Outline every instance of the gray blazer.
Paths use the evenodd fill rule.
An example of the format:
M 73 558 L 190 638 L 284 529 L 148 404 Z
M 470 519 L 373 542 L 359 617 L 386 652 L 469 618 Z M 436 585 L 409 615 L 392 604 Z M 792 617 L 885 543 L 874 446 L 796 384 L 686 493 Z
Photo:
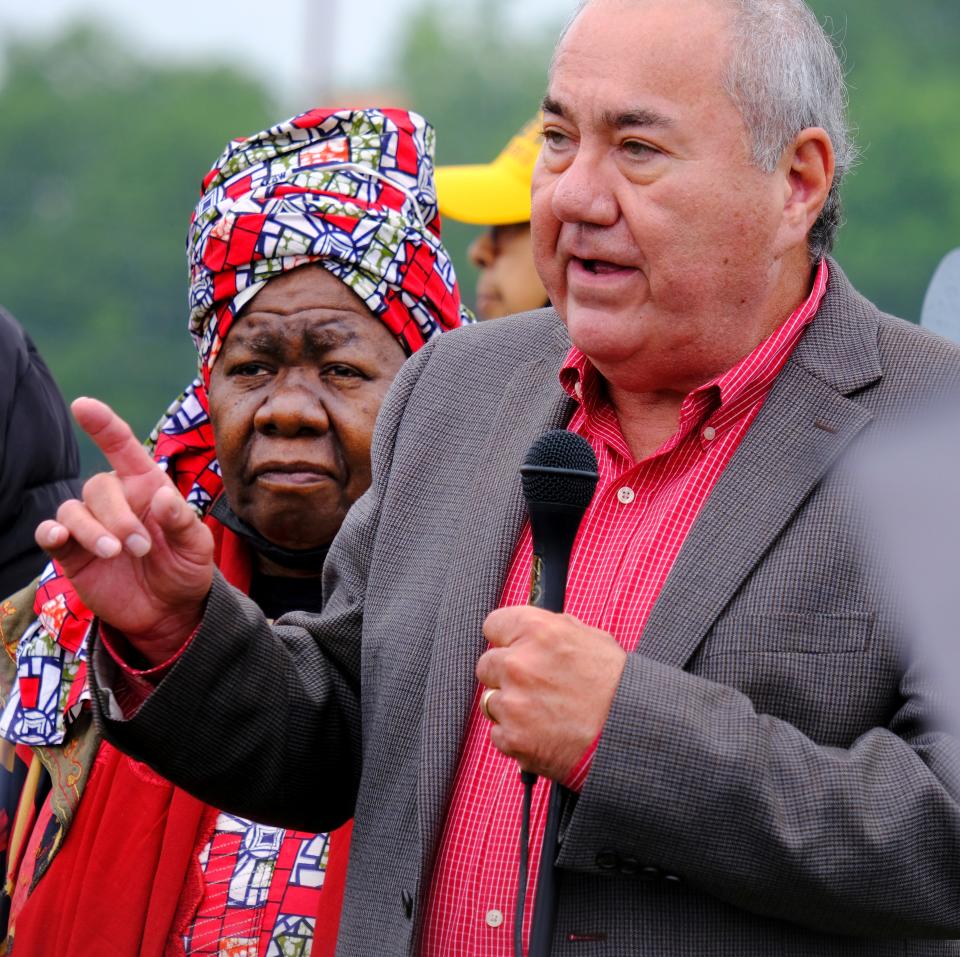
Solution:
M 901 652 L 898 629 L 865 544 L 850 486 L 830 467 L 868 424 L 896 417 L 916 398 L 960 377 L 960 350 L 906 323 L 883 315 L 856 293 L 834 263 L 826 300 L 693 527 L 624 674 L 586 786 L 567 807 L 559 856 L 560 895 L 555 955 L 960 955 L 960 896 L 960 748 L 936 724 L 928 685 Z M 375 440 L 373 486 L 350 513 L 330 554 L 324 581 L 327 604 L 323 615 L 290 614 L 271 630 L 253 604 L 217 578 L 195 641 L 131 721 L 122 721 L 112 700 L 110 658 L 95 643 L 96 703 L 108 739 L 215 806 L 312 831 L 329 829 L 355 812 L 356 820 L 339 955 L 415 954 L 430 874 L 474 686 L 473 667 L 484 646 L 480 623 L 496 604 L 524 515 L 517 468 L 536 435 L 567 422 L 572 408 L 556 377 L 570 343 L 555 312 L 543 311 L 442 335 L 408 362 L 384 406 Z

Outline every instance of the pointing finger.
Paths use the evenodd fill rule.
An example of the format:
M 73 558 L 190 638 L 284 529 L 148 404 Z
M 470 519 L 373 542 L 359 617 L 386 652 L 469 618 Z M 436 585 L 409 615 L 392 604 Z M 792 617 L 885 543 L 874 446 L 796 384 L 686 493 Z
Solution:
M 83 397 L 73 401 L 71 409 L 77 422 L 103 453 L 120 478 L 128 478 L 148 474 L 158 469 L 146 450 L 137 439 L 129 425 L 106 404 L 95 399 Z

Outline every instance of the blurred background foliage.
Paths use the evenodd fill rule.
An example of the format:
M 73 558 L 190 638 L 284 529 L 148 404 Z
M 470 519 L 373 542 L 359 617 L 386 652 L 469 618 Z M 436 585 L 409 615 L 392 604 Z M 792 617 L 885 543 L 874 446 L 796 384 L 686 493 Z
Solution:
M 20 41 L 5 49 L 0 87 L 0 301 L 16 314 L 34 337 L 67 397 L 90 393 L 114 403 L 143 435 L 195 370 L 195 356 L 186 332 L 184 234 L 201 178 L 228 140 L 315 104 L 309 97 L 287 105 L 274 102 L 266 83 L 236 69 L 204 63 L 163 65 L 130 52 L 124 40 L 92 24 L 80 24 L 54 40 Z M 947 0 L 810 0 L 844 45 L 851 88 L 851 116 L 864 157 L 844 188 L 847 219 L 836 255 L 863 292 L 887 310 L 916 321 L 927 284 L 939 259 L 960 242 L 960 104 L 956 56 L 960 34 L 960 4 Z M 538 106 L 559 22 L 532 34 L 509 28 L 504 0 L 424 0 L 397 39 L 395 59 L 376 80 L 380 94 L 335 91 L 335 102 L 405 105 L 423 112 L 437 127 L 439 163 L 489 161 Z M 473 230 L 450 223 L 444 227 L 469 301 L 475 277 L 464 257 Z M 85 447 L 85 466 L 94 467 L 89 447 Z

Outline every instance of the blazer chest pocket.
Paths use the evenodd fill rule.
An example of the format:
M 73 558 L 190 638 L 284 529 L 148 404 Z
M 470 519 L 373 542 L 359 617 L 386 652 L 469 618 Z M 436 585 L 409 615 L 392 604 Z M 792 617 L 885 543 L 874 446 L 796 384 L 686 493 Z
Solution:
M 874 634 L 874 617 L 868 614 L 821 615 L 787 614 L 780 615 L 731 617 L 718 622 L 690 663 L 690 670 L 707 679 L 736 688 L 750 698 L 757 713 L 771 715 L 791 723 L 820 744 L 844 747 L 871 727 L 887 722 L 897 684 L 894 663 L 878 652 Z
M 868 651 L 873 630 L 874 616 L 868 613 L 830 615 L 784 614 L 727 617 L 717 623 L 708 635 L 702 649 L 702 658 L 729 655 L 784 654 L 832 655 L 843 654 L 861 654 Z

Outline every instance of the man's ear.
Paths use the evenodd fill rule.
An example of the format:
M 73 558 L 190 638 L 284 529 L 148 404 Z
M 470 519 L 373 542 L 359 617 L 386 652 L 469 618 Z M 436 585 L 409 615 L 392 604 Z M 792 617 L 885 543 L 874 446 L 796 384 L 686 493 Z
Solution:
M 791 239 L 805 240 L 821 212 L 833 183 L 835 168 L 835 156 L 830 136 L 820 127 L 810 127 L 801 131 L 785 152 L 781 164 L 785 177 L 784 225 Z

